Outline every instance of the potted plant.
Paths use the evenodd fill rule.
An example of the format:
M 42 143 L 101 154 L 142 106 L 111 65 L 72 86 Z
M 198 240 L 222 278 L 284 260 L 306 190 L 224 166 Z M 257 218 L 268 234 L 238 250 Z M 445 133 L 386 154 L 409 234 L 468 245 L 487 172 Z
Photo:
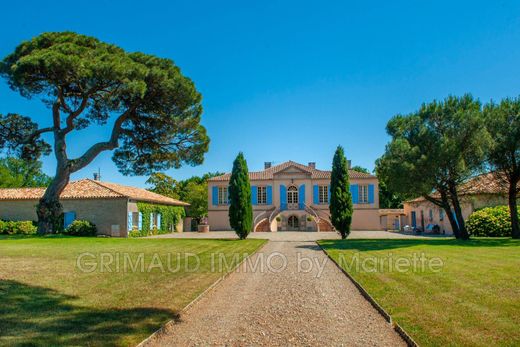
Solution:
M 209 226 L 207 217 L 202 217 L 199 224 L 198 225 L 198 232 L 202 233 L 206 233 L 210 231 L 210 227 Z

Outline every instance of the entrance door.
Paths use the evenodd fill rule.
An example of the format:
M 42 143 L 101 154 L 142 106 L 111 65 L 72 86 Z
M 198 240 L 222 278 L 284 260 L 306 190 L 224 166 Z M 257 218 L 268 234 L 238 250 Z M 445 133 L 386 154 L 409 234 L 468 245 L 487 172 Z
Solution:
M 298 209 L 298 189 L 294 186 L 292 186 L 288 188 L 287 195 L 287 205 L 288 209 Z
M 413 211 L 411 213 L 411 220 L 412 226 L 414 229 L 417 225 L 416 217 L 416 213 L 417 212 Z
M 293 215 L 288 218 L 288 230 L 295 231 L 295 230 L 299 230 L 299 220 L 297 216 L 296 216 Z

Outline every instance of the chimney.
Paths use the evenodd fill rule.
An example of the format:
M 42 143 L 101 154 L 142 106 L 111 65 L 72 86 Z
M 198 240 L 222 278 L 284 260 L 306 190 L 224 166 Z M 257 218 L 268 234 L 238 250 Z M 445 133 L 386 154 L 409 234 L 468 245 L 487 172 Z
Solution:
M 98 169 L 98 172 L 94 172 L 93 174 L 93 178 L 95 181 L 99 181 L 101 180 L 101 176 L 100 169 Z
M 272 162 L 264 162 L 264 169 L 268 169 L 271 168 L 272 164 Z
M 308 165 L 310 167 L 313 169 L 317 168 L 316 167 L 316 163 L 314 162 L 309 162 Z
M 351 160 L 347 160 L 347 168 L 350 169 L 351 169 L 352 165 L 351 167 Z

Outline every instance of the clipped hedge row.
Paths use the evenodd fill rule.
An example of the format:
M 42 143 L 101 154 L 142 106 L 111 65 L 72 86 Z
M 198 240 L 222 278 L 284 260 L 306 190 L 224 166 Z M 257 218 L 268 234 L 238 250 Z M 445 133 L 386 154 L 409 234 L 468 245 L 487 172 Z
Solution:
M 30 221 L 4 221 L 0 220 L 0 234 L 14 235 L 19 234 L 28 235 L 32 234 L 36 234 L 37 228 L 34 222 Z
M 510 215 L 508 206 L 497 206 L 495 207 L 489 207 L 473 212 L 469 217 L 466 223 L 467 229 L 470 235 L 474 236 L 495 237 L 510 237 L 512 233 Z

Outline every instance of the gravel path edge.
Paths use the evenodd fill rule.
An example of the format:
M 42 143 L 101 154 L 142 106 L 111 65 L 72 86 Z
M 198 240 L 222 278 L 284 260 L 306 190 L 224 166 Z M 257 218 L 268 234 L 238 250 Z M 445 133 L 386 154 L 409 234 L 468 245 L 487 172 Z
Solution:
M 153 333 L 138 344 L 136 347 L 144 347 L 157 338 L 167 330 L 170 326 L 175 324 L 178 321 L 182 314 L 184 314 L 199 301 L 213 290 L 220 284 L 229 276 L 235 272 L 245 261 L 263 249 L 270 241 L 266 241 L 254 251 L 245 257 L 235 266 L 229 271 L 224 274 L 217 279 L 207 288 L 195 298 L 190 302 L 176 315 L 170 320 L 165 323 L 158 329 Z
M 368 292 L 357 280 L 337 263 L 328 253 L 322 246 L 318 240 L 316 243 L 325 254 L 336 266 L 355 286 L 363 297 L 380 313 L 387 322 L 391 324 L 393 328 L 401 337 L 405 341 L 409 347 L 420 347 L 413 339 L 398 323 L 393 320 L 391 316 Z

